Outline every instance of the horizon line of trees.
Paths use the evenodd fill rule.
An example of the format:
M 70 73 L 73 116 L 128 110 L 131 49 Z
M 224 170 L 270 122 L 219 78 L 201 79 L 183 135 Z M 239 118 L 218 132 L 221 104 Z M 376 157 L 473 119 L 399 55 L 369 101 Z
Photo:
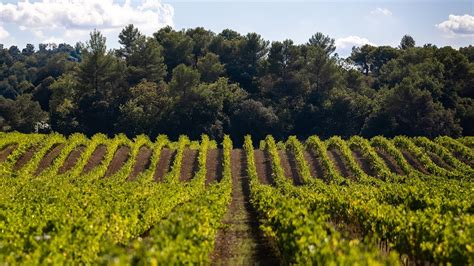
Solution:
M 474 46 L 456 49 L 428 44 L 418 48 L 410 35 L 404 35 L 398 47 L 365 45 L 353 48 L 350 58 L 342 59 L 335 52 L 335 40 L 326 35 L 317 32 L 305 44 L 297 45 L 290 40 L 268 42 L 255 32 L 244 35 L 229 29 L 217 34 L 201 27 L 178 31 L 169 27 L 161 28 L 149 38 L 132 25 L 128 25 L 119 35 L 120 49 L 107 50 L 105 37 L 95 29 L 86 43 L 50 45 L 41 44 L 38 51 L 31 43 L 21 50 L 15 46 L 5 48 L 0 44 L 0 130 L 28 132 L 51 130 L 65 134 L 80 132 L 90 135 L 101 132 L 109 135 L 124 133 L 131 137 L 142 133 L 153 137 L 164 133 L 175 139 L 181 133 L 197 139 L 202 133 L 218 139 L 229 133 L 237 142 L 250 133 L 256 140 L 270 134 L 281 139 L 293 134 L 302 139 L 315 134 L 324 138 L 334 135 L 345 137 L 360 135 L 367 137 L 382 135 L 389 137 L 399 135 L 434 137 L 440 135 L 458 136 L 474 134 Z

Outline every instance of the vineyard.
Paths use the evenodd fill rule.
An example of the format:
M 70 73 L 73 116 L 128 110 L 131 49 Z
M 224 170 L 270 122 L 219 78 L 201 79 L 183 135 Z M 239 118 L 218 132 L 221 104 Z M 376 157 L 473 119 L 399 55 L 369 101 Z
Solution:
M 57 134 L 0 133 L 0 264 L 10 265 L 21 264 L 226 264 L 361 264 L 382 265 L 446 263 L 457 265 L 474 265 L 474 136 L 457 139 L 442 136 L 432 140 L 424 137 L 364 138 L 355 136 L 346 141 L 336 136 L 323 141 L 315 135 L 302 142 L 293 136 L 284 142 L 276 142 L 271 135 L 257 144 L 248 135 L 242 148 L 235 147 L 228 136 L 220 144 L 204 135 L 199 141 L 193 141 L 184 136 L 173 142 L 161 134 L 155 141 L 141 135 L 132 140 L 121 134 L 111 139 L 99 133 L 90 138 L 78 133 L 67 137 Z

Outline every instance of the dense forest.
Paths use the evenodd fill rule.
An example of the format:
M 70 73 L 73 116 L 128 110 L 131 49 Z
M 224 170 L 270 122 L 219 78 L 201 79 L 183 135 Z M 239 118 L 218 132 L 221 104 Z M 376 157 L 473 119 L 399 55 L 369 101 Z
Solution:
M 144 134 L 154 137 L 162 133 L 175 138 L 180 134 L 186 134 L 195 139 L 204 133 L 221 140 L 224 134 L 230 134 L 234 140 L 242 140 L 244 134 L 252 134 L 254 139 L 262 139 L 267 133 L 282 139 L 292 134 L 302 138 L 315 134 L 325 137 L 336 135 L 346 137 L 354 135 L 372 136 L 421 135 L 432 137 L 440 135 L 458 136 L 474 134 L 474 46 L 456 49 L 428 44 L 417 46 L 414 39 L 407 35 L 402 38 L 399 47 L 365 45 L 353 48 L 351 56 L 343 59 L 337 54 L 334 39 L 318 32 L 304 44 L 299 45 L 290 40 L 268 42 L 255 32 L 244 35 L 228 29 L 218 34 L 203 28 L 197 28 L 177 31 L 169 27 L 162 28 L 148 38 L 132 25 L 128 25 L 119 35 L 120 49 L 107 50 L 105 37 L 98 31 L 92 31 L 89 41 L 72 46 L 67 44 L 40 44 L 38 51 L 30 43 L 24 49 L 0 46 L 0 131 L 45 132 L 53 131 L 68 134 L 82 132 L 91 135 L 100 132 L 110 135 L 125 133 L 129 136 Z

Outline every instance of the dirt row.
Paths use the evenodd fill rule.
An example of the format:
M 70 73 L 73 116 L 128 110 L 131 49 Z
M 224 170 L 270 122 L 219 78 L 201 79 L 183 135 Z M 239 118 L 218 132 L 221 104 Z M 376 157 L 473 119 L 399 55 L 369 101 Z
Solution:
M 254 153 L 258 177 L 263 184 L 275 185 L 270 156 L 264 151 L 256 149 Z M 206 164 L 207 168 L 206 179 L 206 185 L 216 180 L 220 181 L 222 177 L 222 163 L 223 155 L 221 149 L 212 149 L 208 151 Z M 303 185 L 303 179 L 300 175 L 294 155 L 287 151 L 280 150 L 279 155 L 284 174 L 296 185 Z M 187 148 L 184 152 L 180 178 L 180 182 L 189 182 L 198 171 L 198 151 Z M 163 182 L 166 175 L 171 169 L 172 165 L 177 152 L 167 148 L 163 148 L 158 162 L 154 170 L 154 181 Z M 150 167 L 152 150 L 143 145 L 138 152 L 128 180 L 132 180 Z M 304 156 L 312 177 L 327 181 L 327 174 L 318 156 L 311 150 L 304 150 Z M 129 160 L 130 148 L 126 146 L 121 146 L 116 151 L 104 177 L 109 177 L 118 172 L 125 163 Z M 342 154 L 338 149 L 327 150 L 327 155 L 341 175 L 346 178 L 356 179 Z M 84 167 L 82 172 L 86 174 L 101 164 L 104 159 L 107 150 L 105 145 L 99 145 L 93 153 Z M 65 145 L 57 144 L 52 147 L 41 160 L 34 174 L 38 175 L 53 163 L 54 159 L 58 156 Z M 377 154 L 392 172 L 401 175 L 406 175 L 394 158 L 381 148 L 374 148 Z M 64 163 L 59 169 L 58 173 L 62 174 L 72 169 L 77 163 L 85 147 L 79 145 L 67 157 Z M 363 157 L 360 151 L 353 150 L 352 155 L 356 162 L 365 173 L 371 176 L 377 175 L 368 159 Z M 408 151 L 401 149 L 402 155 L 413 168 L 425 174 L 430 174 L 425 166 L 414 156 Z M 14 165 L 15 170 L 22 168 L 40 148 L 34 147 L 23 154 Z M 428 152 L 427 154 L 436 165 L 448 170 L 453 170 L 453 167 L 448 164 L 436 154 Z M 0 151 L 0 162 L 5 161 L 10 153 L 14 151 L 17 145 L 9 145 Z
M 208 151 L 207 162 L 206 185 L 216 181 L 222 180 L 222 150 L 214 149 Z M 187 182 L 193 178 L 199 169 L 198 162 L 198 151 L 193 149 L 184 150 L 182 166 L 180 176 L 180 181 Z M 162 182 L 171 169 L 177 151 L 166 148 L 162 148 L 159 159 L 154 170 L 154 180 Z M 149 147 L 143 146 L 139 150 L 132 168 L 132 170 L 127 179 L 132 181 L 141 173 L 150 168 L 151 159 L 153 151 Z M 120 146 L 115 152 L 113 157 L 106 171 L 105 177 L 110 177 L 117 173 L 130 159 L 130 147 L 126 146 Z M 40 161 L 38 167 L 33 174 L 38 175 L 52 165 L 54 161 L 59 155 L 65 146 L 65 144 L 55 144 L 51 148 Z M 83 174 L 88 173 L 100 165 L 103 161 L 107 152 L 107 147 L 104 145 L 99 145 L 90 156 L 82 171 Z M 85 150 L 86 146 L 78 146 L 72 150 L 58 170 L 58 174 L 63 174 L 74 168 L 82 154 Z M 14 170 L 19 170 L 29 162 L 40 147 L 33 147 L 28 150 L 17 160 L 13 166 Z M 16 149 L 18 145 L 10 145 L 0 150 L 0 163 L 6 161 L 9 155 Z
M 247 166 L 245 154 L 241 149 L 231 151 L 231 172 L 233 180 L 232 199 L 223 221 L 223 229 L 219 230 L 215 240 L 215 247 L 210 256 L 213 265 L 280 265 L 280 261 L 276 255 L 274 246 L 270 240 L 264 236 L 263 232 L 259 228 L 259 223 L 257 214 L 250 201 L 250 197 L 249 178 L 247 172 Z M 263 178 L 260 174 L 268 174 L 267 169 L 268 160 L 263 153 L 256 151 L 255 158 L 258 162 L 256 166 L 259 173 L 259 178 Z M 266 183 L 271 181 L 265 179 Z

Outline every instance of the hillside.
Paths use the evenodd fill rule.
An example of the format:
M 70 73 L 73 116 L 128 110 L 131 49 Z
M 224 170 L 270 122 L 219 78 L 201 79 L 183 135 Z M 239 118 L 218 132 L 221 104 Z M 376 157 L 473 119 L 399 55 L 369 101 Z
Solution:
M 254 147 L 250 136 L 245 137 L 243 148 L 233 147 L 233 140 L 226 136 L 221 144 L 204 136 L 198 141 L 191 141 L 186 135 L 173 142 L 162 134 L 153 141 L 142 135 L 131 140 L 121 134 L 112 139 L 98 133 L 90 139 L 81 134 L 74 134 L 67 138 L 59 134 L 0 133 L 0 261 L 10 264 L 60 264 L 64 263 L 151 264 L 188 263 L 233 265 L 238 264 L 355 264 L 445 263 L 474 264 L 474 137 L 440 137 L 431 140 L 425 137 L 365 138 L 355 136 L 346 141 L 337 136 L 324 140 L 314 135 L 302 142 L 291 136 L 286 142 L 276 142 L 271 135 Z

